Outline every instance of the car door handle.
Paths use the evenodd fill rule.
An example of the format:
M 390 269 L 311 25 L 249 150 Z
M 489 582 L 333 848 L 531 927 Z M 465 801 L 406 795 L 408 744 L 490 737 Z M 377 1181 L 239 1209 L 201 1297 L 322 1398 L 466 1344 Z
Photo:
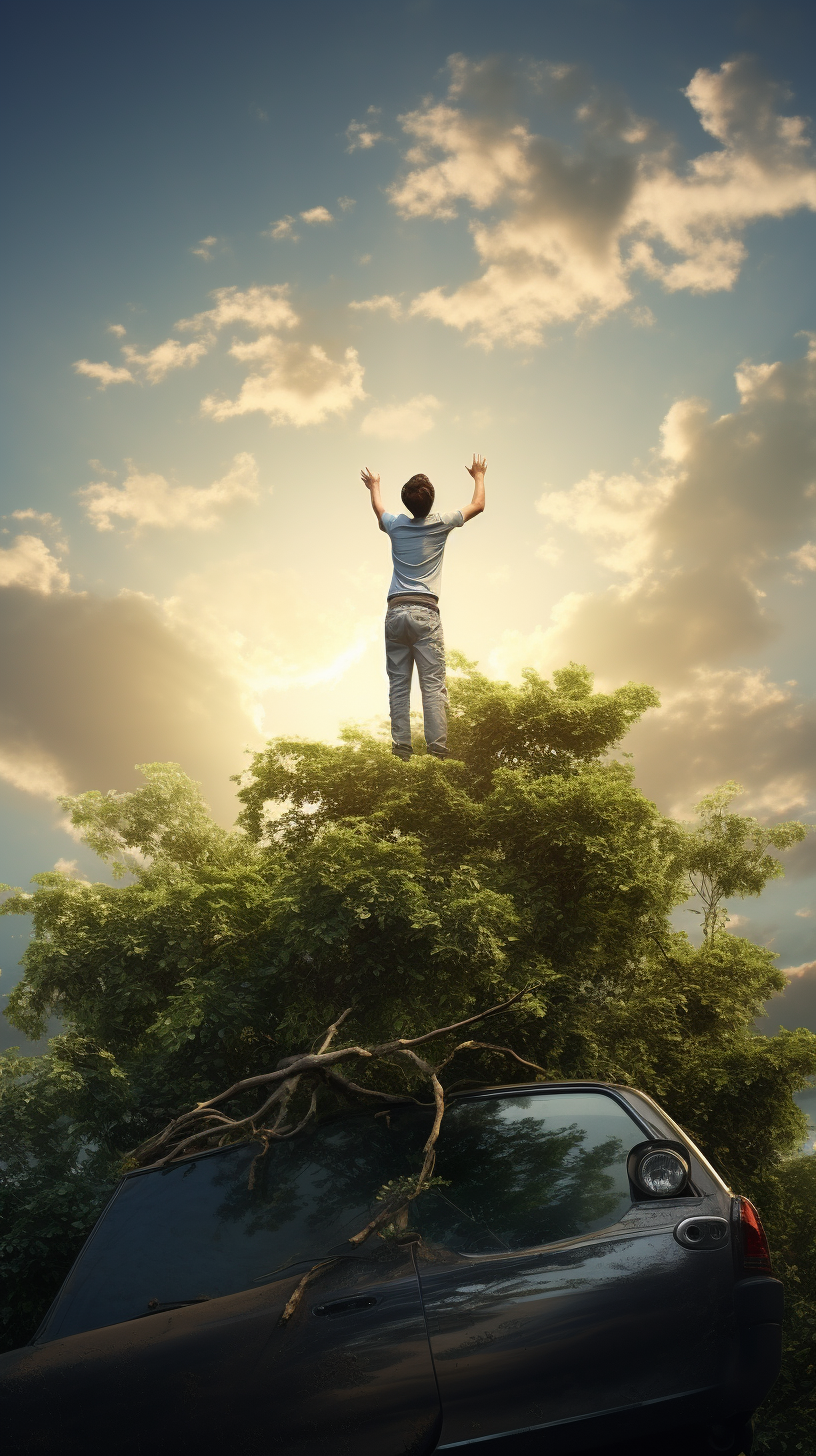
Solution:
M 315 1306 L 312 1311 L 313 1315 L 335 1317 L 353 1313 L 371 1308 L 377 1304 L 377 1299 L 370 1296 L 359 1296 L 342 1300 L 338 1300 L 327 1304 Z

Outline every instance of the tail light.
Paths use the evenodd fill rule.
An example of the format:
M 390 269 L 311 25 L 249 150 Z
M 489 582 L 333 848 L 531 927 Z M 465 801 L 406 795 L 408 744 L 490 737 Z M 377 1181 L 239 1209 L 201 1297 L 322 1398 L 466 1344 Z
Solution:
M 736 1200 L 739 1219 L 739 1246 L 741 1258 L 742 1270 L 745 1274 L 772 1274 L 772 1270 L 769 1245 L 757 1211 L 749 1200 L 741 1197 Z

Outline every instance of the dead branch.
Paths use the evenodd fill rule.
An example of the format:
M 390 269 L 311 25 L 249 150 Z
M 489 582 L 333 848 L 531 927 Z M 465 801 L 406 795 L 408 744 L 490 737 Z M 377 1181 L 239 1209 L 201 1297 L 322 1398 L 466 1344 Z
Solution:
M 371 1236 L 395 1222 L 428 1185 L 434 1172 L 437 1145 L 445 1110 L 445 1092 L 438 1075 L 461 1051 L 488 1050 L 511 1056 L 519 1064 L 546 1075 L 545 1069 L 519 1056 L 512 1048 L 471 1040 L 461 1042 L 434 1066 L 413 1049 L 506 1011 L 538 988 L 530 986 L 485 1011 L 413 1038 L 400 1038 L 372 1047 L 350 1046 L 329 1051 L 329 1046 L 352 1009 L 346 1009 L 324 1033 L 318 1050 L 285 1058 L 274 1071 L 243 1079 L 223 1092 L 174 1118 L 162 1131 L 144 1142 L 130 1156 L 129 1165 L 159 1167 L 208 1148 L 216 1138 L 219 1145 L 247 1131 L 263 1145 L 249 1169 L 249 1188 L 255 1187 L 257 1165 L 274 1142 L 296 1137 L 316 1118 L 319 1086 L 326 1085 L 351 1098 L 373 1099 L 390 1105 L 410 1103 L 422 1106 L 416 1097 L 363 1087 L 343 1077 L 335 1067 L 344 1060 L 359 1058 L 386 1063 L 395 1056 L 409 1060 L 431 1084 L 434 1100 L 434 1116 L 419 1174 L 396 1180 L 396 1186 L 382 1198 L 382 1209 L 346 1242 L 355 1248 Z M 344 1255 L 319 1260 L 300 1280 L 282 1312 L 281 1324 L 291 1319 L 310 1283 Z M 222 1104 L 255 1088 L 267 1088 L 267 1095 L 255 1111 L 238 1119 L 219 1109 Z M 304 1080 L 313 1087 L 309 1107 L 295 1127 L 283 1121 L 299 1084 Z M 267 1126 L 267 1114 L 277 1107 L 273 1122 Z
M 506 1011 L 538 987 L 530 986 L 492 1007 L 459 1021 L 412 1038 L 400 1038 L 371 1047 L 354 1045 L 330 1051 L 328 1046 L 352 1010 L 347 1008 L 327 1030 L 317 1051 L 289 1057 L 273 1071 L 242 1079 L 217 1095 L 175 1118 L 160 1132 L 140 1145 L 129 1157 L 130 1164 L 137 1166 L 161 1166 L 211 1146 L 215 1137 L 222 1143 L 225 1133 L 238 1134 L 243 1131 L 261 1139 L 265 1151 L 271 1141 L 289 1137 L 303 1128 L 314 1114 L 310 1112 L 295 1130 L 281 1127 L 282 1112 L 270 1127 L 265 1125 L 266 1114 L 279 1102 L 288 1105 L 301 1078 L 316 1082 L 327 1082 L 347 1094 L 360 1095 L 394 1103 L 408 1099 L 393 1094 L 379 1093 L 345 1081 L 334 1069 L 337 1063 L 353 1058 L 382 1061 L 391 1056 L 406 1056 L 426 1076 L 431 1077 L 432 1067 L 414 1052 L 414 1048 Z M 268 1089 L 267 1096 L 255 1111 L 241 1118 L 233 1118 L 220 1109 L 224 1103 L 249 1091 L 262 1087 Z

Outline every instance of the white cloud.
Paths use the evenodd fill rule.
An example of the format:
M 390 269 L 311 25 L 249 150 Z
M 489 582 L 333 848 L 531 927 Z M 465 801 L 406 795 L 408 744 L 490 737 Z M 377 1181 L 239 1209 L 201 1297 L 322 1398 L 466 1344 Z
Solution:
M 53 870 L 71 877 L 77 876 L 79 871 L 78 859 L 69 860 L 63 857 L 59 857 L 53 866 Z
M 452 81 L 446 102 L 429 101 L 400 120 L 412 144 L 406 155 L 408 170 L 389 190 L 394 207 L 405 217 L 453 218 L 462 204 L 474 210 L 471 231 L 483 271 L 480 277 L 449 293 L 437 286 L 415 299 L 411 311 L 472 332 L 487 347 L 498 341 L 526 345 L 538 343 L 547 326 L 573 320 L 594 322 L 631 302 L 631 274 L 639 268 L 671 290 L 702 292 L 732 288 L 746 253 L 742 235 L 750 221 L 816 207 L 816 168 L 803 119 L 777 113 L 784 94 L 746 57 L 725 63 L 718 72 L 697 71 L 685 94 L 719 147 L 680 165 L 649 124 L 593 93 L 574 113 L 583 137 L 578 148 L 535 133 L 510 110 L 511 80 L 502 89 L 499 62 L 473 64 L 461 56 L 450 58 Z M 557 68 L 544 68 L 539 87 L 574 104 L 580 78 Z M 486 100 L 477 83 L 487 64 L 494 68 Z M 488 209 L 500 209 L 494 221 L 478 217 Z
M 295 232 L 296 223 L 294 217 L 289 214 L 271 224 L 265 235 L 274 240 L 288 239 L 293 242 L 297 242 L 300 236 Z
M 409 441 L 430 431 L 435 425 L 435 412 L 441 407 L 440 402 L 432 394 L 416 396 L 401 404 L 375 407 L 366 414 L 361 423 L 361 433 L 381 439 Z
M 378 295 L 369 299 L 350 301 L 348 307 L 355 311 L 378 312 L 384 312 L 394 319 L 399 318 L 402 313 L 401 301 L 392 295 Z
M 343 212 L 351 210 L 356 204 L 356 200 L 347 196 L 340 196 L 337 200 L 339 206 Z
M 23 749 L 5 745 L 0 742 L 0 779 L 21 791 L 52 800 L 59 795 L 69 792 L 69 784 L 57 760 L 33 749 L 29 744 Z
M 18 585 L 0 593 L 0 680 L 3 684 L 3 711 L 0 717 L 0 776 L 24 791 L 51 797 L 60 792 L 135 788 L 139 780 L 132 766 L 138 762 L 169 760 L 180 762 L 194 778 L 205 780 L 205 791 L 217 813 L 229 822 L 234 816 L 234 795 L 227 776 L 240 767 L 243 745 L 259 742 L 233 679 L 181 632 L 170 627 L 157 604 L 130 592 L 109 600 L 88 592 L 61 591 L 50 595 Z
M 609 478 L 594 472 L 567 491 L 545 490 L 537 508 L 561 530 L 547 545 L 561 546 L 570 530 L 582 538 L 598 563 L 622 578 L 601 591 L 569 594 L 559 602 L 548 623 L 528 633 L 505 633 L 490 659 L 494 672 L 515 675 L 527 664 L 546 672 L 572 658 L 588 663 L 608 686 L 631 677 L 660 687 L 664 706 L 630 734 L 642 785 L 675 813 L 719 781 L 734 777 L 748 786 L 751 804 L 766 816 L 800 811 L 816 792 L 816 703 L 802 698 L 794 680 L 780 686 L 766 672 L 739 663 L 755 656 L 780 631 L 765 594 L 787 574 L 791 546 L 813 527 L 815 500 L 809 489 L 816 473 L 816 422 L 811 404 L 816 393 L 816 347 L 805 358 L 783 363 L 741 366 L 736 377 L 742 398 L 738 410 L 714 419 L 700 400 L 679 401 L 668 411 L 650 469 Z
M 120 324 L 112 324 L 108 326 L 107 331 L 117 337 L 123 337 L 126 333 L 126 328 Z
M 151 526 L 164 529 L 187 527 L 193 530 L 210 530 L 219 522 L 225 509 L 241 500 L 257 501 L 258 491 L 256 461 L 250 453 L 237 454 L 230 470 L 223 478 L 204 488 L 171 484 L 162 476 L 154 473 L 144 474 L 133 469 L 120 488 L 108 482 L 91 484 L 80 491 L 88 518 L 99 532 L 113 530 L 115 517 L 138 530 Z
M 232 286 L 216 290 L 209 296 L 215 300 L 214 307 L 177 323 L 176 328 L 208 334 L 231 324 L 245 324 L 254 329 L 291 329 L 300 322 L 289 301 L 288 285 L 255 285 L 245 290 Z
M 11 518 L 17 520 L 30 520 L 35 521 L 41 525 L 51 529 L 57 530 L 61 528 L 61 520 L 49 512 L 39 512 L 32 508 L 25 508 L 11 512 Z
M 812 918 L 814 913 L 812 909 L 808 908 L 802 908 L 794 912 L 797 918 Z
M 202 413 L 219 421 L 255 412 L 264 412 L 274 424 L 317 425 L 331 415 L 344 414 L 365 395 L 362 385 L 363 373 L 356 350 L 348 348 L 340 359 L 331 357 L 322 344 L 282 340 L 278 333 L 295 329 L 301 322 L 292 306 L 287 285 L 258 285 L 242 290 L 232 285 L 212 292 L 213 307 L 176 323 L 176 328 L 199 336 L 186 345 L 172 338 L 142 354 L 131 345 L 122 346 L 128 362 L 152 383 L 160 382 L 172 368 L 193 366 L 214 347 L 220 331 L 228 325 L 244 325 L 258 335 L 250 340 L 234 339 L 228 352 L 233 360 L 252 367 L 235 400 L 209 395 L 202 402 Z M 139 485 L 135 519 L 141 520 L 139 513 L 147 500 L 146 487 Z M 138 477 L 153 482 L 150 491 L 170 489 L 161 477 Z M 108 488 L 103 499 L 123 503 L 122 495 Z M 99 520 L 106 518 L 107 507 L 99 507 Z
M 670 475 L 657 475 L 645 480 L 629 475 L 605 477 L 599 472 L 592 472 L 568 491 L 546 490 L 536 503 L 537 510 L 550 521 L 567 526 L 598 542 L 598 560 L 613 570 L 631 573 L 649 560 L 654 544 L 652 526 L 675 487 L 677 481 Z
M 104 389 L 111 384 L 126 382 L 134 382 L 134 376 L 129 369 L 123 366 L 115 366 L 106 361 L 94 362 L 86 359 L 82 359 L 74 362 L 73 367 L 76 373 L 96 380 L 100 389 Z
M 264 334 L 247 344 L 235 343 L 229 353 L 238 361 L 260 365 L 263 370 L 247 375 L 236 400 L 228 400 L 210 396 L 202 401 L 202 413 L 218 421 L 255 412 L 265 413 L 273 424 L 292 424 L 299 427 L 321 423 L 331 415 L 344 414 L 365 395 L 362 384 L 364 374 L 355 349 L 347 348 L 341 360 L 332 359 L 321 345 L 284 341 L 272 334 Z
M 172 369 L 194 367 L 208 351 L 211 343 L 207 340 L 195 340 L 185 346 L 173 338 L 169 338 L 146 353 L 141 353 L 133 346 L 127 345 L 123 346 L 123 352 L 130 366 L 141 370 L 148 381 L 153 384 L 161 382 Z
M 811 571 L 816 571 L 816 543 L 809 541 L 802 545 L 799 549 L 790 553 L 790 557 L 797 563 L 800 568 Z
M 317 206 L 300 213 L 301 219 L 308 225 L 326 225 L 334 222 L 334 216 L 323 206 Z
M 70 579 L 62 569 L 58 560 L 40 538 L 29 534 L 21 534 L 16 537 L 12 546 L 6 549 L 0 549 L 0 587 L 20 586 L 44 595 L 67 588 Z
M 358 149 L 363 150 L 371 149 L 379 140 L 383 139 L 383 132 L 376 129 L 380 108 L 370 106 L 367 110 L 367 120 L 360 122 L 352 120 L 346 129 L 347 151 L 351 153 Z
M 550 565 L 556 565 L 563 558 L 564 550 L 553 537 L 548 537 L 537 547 L 535 553 L 536 557 L 544 561 Z
M 215 236 L 210 236 L 201 239 L 196 247 L 190 248 L 193 255 L 201 257 L 204 261 L 210 261 L 212 257 L 212 250 L 218 243 L 219 239 Z
M 810 975 L 816 972 L 816 960 L 810 962 L 802 963 L 796 966 L 781 968 L 784 974 L 791 978 L 797 978 Z

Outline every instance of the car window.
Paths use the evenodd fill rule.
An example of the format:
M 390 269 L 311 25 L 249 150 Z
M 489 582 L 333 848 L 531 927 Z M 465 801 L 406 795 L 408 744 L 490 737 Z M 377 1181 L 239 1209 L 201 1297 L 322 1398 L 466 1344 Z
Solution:
M 48 1340 L 149 1314 L 150 1305 L 214 1298 L 250 1288 L 300 1260 L 305 1270 L 314 1259 L 339 1248 L 378 1211 L 377 1194 L 388 1181 L 421 1167 L 422 1149 L 431 1125 L 431 1109 L 402 1106 L 378 1117 L 369 1111 L 341 1115 L 292 1140 L 275 1145 L 257 1162 L 252 1189 L 249 1173 L 260 1147 L 248 1143 L 126 1178 L 77 1263 L 40 1338 Z M 520 1248 L 565 1238 L 613 1223 L 630 1203 L 625 1156 L 643 1134 L 617 1102 L 599 1092 L 522 1094 L 454 1102 L 444 1115 L 435 1173 L 444 1182 L 411 1204 L 410 1221 L 429 1243 L 462 1254 Z
M 431 1190 L 412 1207 L 411 1221 L 426 1241 L 463 1254 L 480 1254 L 532 1247 L 580 1235 L 617 1222 L 631 1204 L 626 1162 L 631 1147 L 642 1140 L 643 1132 L 617 1101 L 603 1093 L 588 1091 L 466 1100 L 447 1112 L 440 1136 L 436 1168 L 445 1185 Z

